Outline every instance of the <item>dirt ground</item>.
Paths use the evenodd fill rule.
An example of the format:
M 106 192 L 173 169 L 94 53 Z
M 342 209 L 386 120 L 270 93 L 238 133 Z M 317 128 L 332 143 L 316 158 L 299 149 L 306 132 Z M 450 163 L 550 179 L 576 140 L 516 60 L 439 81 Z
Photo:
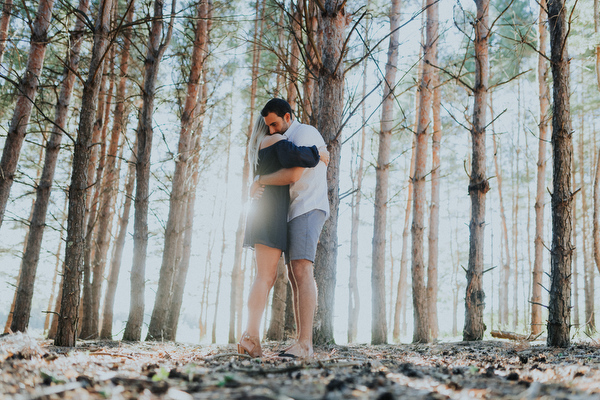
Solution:
M 552 349 L 540 343 L 496 341 L 439 343 L 428 345 L 354 345 L 317 348 L 315 359 L 309 361 L 281 359 L 274 356 L 281 343 L 265 343 L 264 348 L 267 356 L 260 360 L 234 354 L 234 346 L 213 346 L 152 342 L 130 343 L 114 341 L 80 341 L 76 348 L 53 347 L 51 341 L 37 340 L 21 333 L 0 337 L 0 399 L 250 399 L 254 400 L 279 399 L 545 399 L 600 399 L 600 347 L 593 344 L 575 344 L 567 349 Z

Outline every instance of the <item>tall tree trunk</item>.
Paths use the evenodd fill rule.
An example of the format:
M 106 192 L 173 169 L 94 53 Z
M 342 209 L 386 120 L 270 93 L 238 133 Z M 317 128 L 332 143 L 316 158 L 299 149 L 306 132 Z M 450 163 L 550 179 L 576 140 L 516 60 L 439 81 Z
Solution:
M 46 48 L 48 41 L 48 31 L 51 19 L 54 0 L 39 0 L 37 14 L 32 26 L 29 54 L 26 69 L 19 83 L 17 99 L 13 115 L 7 134 L 0 163 L 0 227 L 2 224 L 11 188 L 13 183 L 19 157 L 33 107 L 39 84 L 40 75 L 43 67 Z
M 536 220 L 534 259 L 532 282 L 531 315 L 531 334 L 537 336 L 542 332 L 542 287 L 544 243 L 544 213 L 546 173 L 546 148 L 550 102 L 550 97 L 548 85 L 548 74 L 549 70 L 547 60 L 545 56 L 548 41 L 546 4 L 546 0 L 541 0 L 540 5 L 538 29 L 539 33 L 539 40 L 538 71 L 538 82 L 540 114 L 539 119 L 538 134 L 539 140 L 538 149 L 536 200 L 535 204 Z
M 49 299 L 44 324 L 44 333 L 48 333 L 50 326 L 50 321 L 53 314 L 53 306 L 55 303 L 56 298 L 55 293 L 59 273 L 61 270 L 61 261 L 62 247 L 64 235 L 64 230 L 60 230 L 59 245 L 55 255 L 56 262 L 55 263 L 55 271 L 53 276 Z M 64 217 L 61 222 L 63 226 L 66 219 L 66 210 L 68 203 L 68 198 L 65 197 L 65 204 L 63 212 Z
M 493 127 L 492 141 L 493 140 L 494 165 L 497 184 L 502 233 L 501 240 L 502 263 L 500 275 L 499 294 L 499 324 L 501 327 L 508 325 L 508 295 L 509 287 L 510 267 L 511 261 L 508 237 L 507 221 L 506 216 L 503 198 L 502 185 L 503 181 L 500 167 L 496 134 Z M 494 115 L 493 112 L 493 97 L 491 92 L 489 106 L 493 122 Z M 492 121 L 492 127 L 494 126 Z
M 412 282 L 414 323 L 413 342 L 418 343 L 427 343 L 431 341 L 430 318 L 425 276 L 426 272 L 425 266 L 424 247 L 425 215 L 426 200 L 425 179 L 428 174 L 426 170 L 427 158 L 427 145 L 428 141 L 427 130 L 431 122 L 430 118 L 433 86 L 432 81 L 432 62 L 435 48 L 431 48 L 435 40 L 433 26 L 434 11 L 433 6 L 434 0 L 427 0 L 426 38 L 423 47 L 423 68 L 418 90 L 419 107 L 418 120 L 416 132 L 416 145 L 415 168 L 413 179 L 414 196 L 413 201 L 413 215 L 411 231 L 412 237 Z
M 512 209 L 513 215 L 513 233 L 512 231 L 513 247 L 514 261 L 513 265 L 514 271 L 513 276 L 513 331 L 517 331 L 519 311 L 518 296 L 519 292 L 518 288 L 519 268 L 519 251 L 518 253 L 519 235 L 518 223 L 519 219 L 519 184 L 520 186 L 519 169 L 520 139 L 520 135 L 517 133 L 516 143 L 516 147 L 512 153 L 511 161 L 514 165 L 513 174 L 513 182 L 515 188 L 513 191 L 513 205 Z M 521 132 L 520 93 L 520 81 L 517 79 L 518 90 L 517 95 L 517 132 Z
M 572 211 L 572 217 L 573 225 L 575 228 L 572 232 L 572 247 L 574 250 L 572 254 L 572 281 L 573 309 L 572 313 L 573 317 L 573 324 L 578 327 L 580 326 L 579 313 L 579 276 L 577 243 L 577 221 L 578 219 L 577 214 L 578 210 L 576 198 L 573 196 Z M 576 175 L 576 166 L 572 163 L 572 186 L 577 188 Z
M 98 225 L 95 243 L 95 251 L 91 265 L 93 273 L 93 281 L 91 287 L 91 297 L 89 315 L 89 337 L 95 338 L 99 333 L 99 312 L 102 282 L 104 281 L 104 273 L 109 244 L 110 232 L 109 225 L 112 221 L 112 213 L 116 191 L 118 185 L 117 156 L 121 133 L 126 131 L 127 122 L 125 118 L 125 100 L 127 76 L 131 41 L 131 29 L 127 28 L 124 32 L 124 42 L 120 57 L 120 78 L 118 83 L 111 135 L 105 159 L 104 168 L 105 172 L 102 178 L 102 185 L 98 187 L 99 193 L 99 202 Z M 104 130 L 108 128 L 108 114 L 110 110 L 108 98 L 112 95 L 112 88 L 114 84 L 114 68 L 111 68 L 111 83 L 108 91 Z M 125 24 L 129 24 L 133 21 L 134 2 L 133 0 L 128 5 Z M 114 64 L 114 52 L 111 56 L 111 64 Z
M 298 90 L 298 66 L 300 58 L 300 48 L 299 43 L 302 39 L 302 28 L 300 24 L 302 20 L 303 11 L 302 10 L 304 2 L 300 0 L 295 7 L 293 0 L 290 0 L 290 7 L 293 11 L 292 26 L 293 35 L 291 39 L 290 50 L 288 64 L 288 72 L 289 74 L 287 88 L 287 100 L 291 107 L 296 113 L 299 118 L 299 111 L 297 106 Z
M 358 236 L 360 221 L 360 205 L 362 194 L 362 183 L 364 172 L 364 156 L 366 137 L 367 124 L 366 111 L 366 105 L 364 101 L 361 107 L 362 111 L 362 123 L 360 147 L 357 151 L 356 158 L 358 161 L 358 166 L 354 176 L 353 183 L 355 185 L 352 197 L 351 216 L 352 221 L 351 230 L 349 283 L 348 284 L 349 291 L 348 308 L 348 331 L 347 338 L 349 343 L 355 342 L 358 328 L 358 318 L 360 307 L 360 296 L 358 288 Z M 363 100 L 367 95 L 367 75 L 368 69 L 367 48 L 365 45 L 364 54 L 365 58 L 363 68 L 363 81 L 362 94 Z M 365 25 L 364 38 L 365 42 L 368 43 L 369 22 L 368 19 Z
M 203 67 L 206 56 L 208 36 L 208 1 L 204 0 L 199 2 L 197 6 L 197 23 L 190 64 L 190 73 L 187 85 L 187 91 L 181 119 L 181 127 L 172 186 L 169 211 L 165 232 L 165 241 L 157 292 L 148 331 L 147 340 L 174 339 L 168 331 L 168 314 L 171 309 L 171 299 L 176 269 L 178 263 L 177 250 L 180 246 L 183 234 L 186 230 L 184 219 L 186 204 L 186 181 L 190 170 L 189 164 L 192 160 L 194 147 L 192 139 L 194 118 L 197 112 L 198 96 Z
M 599 225 L 600 211 L 600 150 L 598 150 L 596 161 L 596 167 L 594 180 L 593 199 L 593 254 L 595 263 L 598 270 L 600 273 L 600 229 Z
M 12 331 L 11 327 L 15 313 L 15 308 L 17 301 L 17 297 L 19 292 L 19 288 L 22 284 L 21 282 L 21 278 L 23 271 L 23 260 L 21 260 L 21 265 L 17 276 L 14 293 L 10 309 L 4 329 L 4 333 L 8 333 Z M 35 200 L 32 200 L 31 205 L 28 221 L 32 221 L 35 207 Z M 39 158 L 38 159 L 38 164 L 41 164 L 44 156 L 44 147 L 40 146 Z M 23 254 L 25 253 L 29 236 L 29 230 L 25 236 L 23 243 Z M 35 181 L 40 181 L 41 171 L 37 169 Z M 29 319 L 29 313 L 26 314 L 27 322 Z M 32 286 L 33 284 L 34 278 L 31 282 Z
M 585 328 L 589 335 L 595 330 L 594 299 L 594 270 L 589 258 L 587 237 L 588 231 L 587 216 L 588 212 L 587 201 L 585 175 L 584 140 L 584 132 L 585 130 L 584 119 L 585 121 L 583 107 L 580 111 L 580 132 L 579 155 L 579 167 L 581 190 L 582 234 L 582 246 L 584 273 L 585 318 Z M 584 88 L 584 66 L 582 61 L 581 78 L 581 87 Z M 581 95 L 581 104 L 584 105 L 583 92 Z
M 429 227 L 428 250 L 427 287 L 427 291 L 428 309 L 431 339 L 436 340 L 438 336 L 438 322 L 437 305 L 438 283 L 438 252 L 439 230 L 439 208 L 440 194 L 439 181 L 441 173 L 440 154 L 442 130 L 440 113 L 441 105 L 441 90 L 439 87 L 440 82 L 438 70 L 432 70 L 431 84 L 433 92 L 432 105 L 433 130 L 432 139 L 432 161 L 431 184 L 431 197 Z M 432 32 L 427 34 L 432 38 L 430 51 L 432 54 L 431 65 L 438 65 L 438 52 L 437 48 L 438 36 L 438 24 L 439 6 L 437 1 L 428 7 L 431 11 L 431 18 L 427 19 L 432 21 L 428 27 Z
M 83 18 L 78 18 L 69 39 L 72 45 L 67 55 L 67 59 L 63 74 L 63 80 L 58 101 L 55 108 L 54 123 L 51 135 L 47 144 L 41 178 L 36 189 L 36 198 L 21 267 L 18 293 L 16 301 L 16 307 L 17 313 L 11 327 L 12 332 L 27 330 L 33 294 L 33 287 L 39 259 L 49 200 L 59 151 L 64 129 L 66 125 L 70 101 L 79 64 L 79 55 L 83 36 L 84 22 Z M 89 0 L 81 0 L 77 9 L 83 14 L 86 14 L 89 6 Z
M 405 308 L 407 296 L 406 295 L 408 268 L 408 241 L 410 221 L 410 217 L 412 209 L 413 187 L 412 177 L 414 174 L 416 150 L 416 136 L 414 136 L 412 143 L 411 158 L 408 175 L 407 196 L 404 219 L 404 224 L 402 236 L 402 248 L 400 266 L 400 270 L 397 288 L 397 294 L 395 306 L 394 317 L 393 338 L 394 342 L 399 342 L 401 331 L 401 316 Z
M 102 284 L 104 280 L 104 272 L 109 242 L 106 236 L 110 236 L 111 228 L 114 215 L 112 207 L 107 207 L 107 192 L 112 196 L 113 186 L 118 187 L 118 179 L 110 170 L 115 168 L 119 143 L 119 138 L 111 134 L 111 139 L 107 141 L 108 135 L 108 128 L 115 83 L 115 46 L 111 48 L 108 64 L 109 68 L 106 74 L 109 85 L 105 96 L 104 115 L 101 122 L 101 141 L 100 160 L 98 164 L 96 179 L 94 186 L 94 203 L 95 217 L 92 227 L 87 233 L 88 237 L 87 243 L 94 244 L 91 248 L 89 263 L 91 282 L 88 301 L 84 303 L 83 326 L 81 333 L 81 338 L 92 339 L 98 338 L 99 333 L 99 313 Z M 113 18 L 117 19 L 115 14 Z M 113 13 L 117 10 L 113 9 Z
M 122 259 L 122 256 L 126 238 L 132 201 L 132 197 L 135 180 L 135 155 L 133 152 L 128 162 L 127 177 L 123 195 L 124 203 L 122 209 L 123 210 L 118 224 L 118 233 L 115 241 L 113 253 L 109 271 L 102 315 L 102 322 L 100 334 L 100 339 L 112 339 L 112 334 L 114 303 Z
M 221 252 L 218 270 L 218 275 L 215 299 L 215 310 L 213 318 L 213 322 L 211 336 L 211 343 L 216 344 L 216 326 L 219 313 L 219 301 L 221 288 L 224 259 L 227 243 L 226 230 L 227 212 L 228 208 L 226 204 L 224 206 L 223 220 L 221 229 L 222 233 L 222 241 Z M 228 198 L 229 188 L 229 182 L 230 160 L 231 151 L 232 131 L 233 105 L 231 108 L 229 124 L 227 126 L 228 132 L 227 153 L 226 157 L 225 170 L 224 172 L 225 176 L 223 184 L 225 188 L 225 194 L 224 198 Z M 234 88 L 232 85 L 232 93 Z
M 251 73 L 250 103 L 249 116 L 249 123 L 246 138 L 244 161 L 242 176 L 242 191 L 241 195 L 242 203 L 242 210 L 244 210 L 248 195 L 248 182 L 250 171 L 250 167 L 248 157 L 248 146 L 254 122 L 258 77 L 258 70 L 260 59 L 261 47 L 259 43 L 261 37 L 264 24 L 265 6 L 265 0 L 256 2 L 254 32 L 253 59 Z M 243 283 L 242 266 L 243 244 L 243 240 L 246 218 L 246 211 L 241 211 L 239 219 L 236 234 L 234 263 L 232 272 L 231 293 L 229 335 L 228 339 L 229 343 L 237 343 L 236 322 L 241 320 L 241 314 L 242 310 L 239 306 L 239 301 L 241 298 L 240 288 Z
M 319 68 L 319 59 L 318 54 L 321 44 L 319 29 L 319 10 L 314 0 L 307 1 L 298 3 L 304 3 L 304 5 L 299 7 L 300 12 L 304 14 L 302 19 L 305 23 L 304 30 L 306 33 L 306 40 L 308 43 L 305 49 L 306 55 L 305 72 L 303 90 L 303 105 L 302 122 L 306 124 L 316 126 L 316 110 L 314 110 L 319 94 L 318 82 Z
M 122 340 L 140 341 L 144 314 L 145 274 L 148 240 L 148 223 L 150 163 L 153 133 L 152 122 L 157 77 L 161 59 L 171 39 L 173 28 L 176 0 L 172 1 L 171 15 L 167 32 L 161 42 L 161 37 L 163 33 L 163 12 L 164 0 L 155 0 L 153 4 L 154 13 L 144 67 L 144 82 L 142 92 L 143 101 L 138 123 L 137 141 L 136 184 L 134 227 L 134 252 L 131 273 L 131 301 L 129 315 Z
M 323 39 L 321 50 L 321 63 L 319 75 L 319 105 L 314 114 L 317 115 L 317 128 L 323 137 L 330 154 L 330 159 L 327 171 L 327 189 L 331 215 L 325 222 L 317 247 L 317 253 L 315 257 L 315 279 L 318 287 L 317 306 L 313 330 L 313 339 L 316 344 L 333 343 L 333 311 L 334 307 L 338 240 L 337 237 L 339 198 L 340 163 L 342 144 L 340 139 L 342 118 L 344 85 L 344 67 L 342 49 L 344 41 L 344 31 L 347 25 L 345 3 L 340 4 L 336 1 L 326 0 L 322 12 L 322 23 L 319 27 L 319 34 Z
M 600 13 L 599 0 L 594 0 L 594 32 L 597 33 L 600 31 Z M 596 70 L 597 86 L 600 91 L 600 45 L 596 45 L 595 52 L 595 62 Z
M 13 0 L 3 0 L 2 14 L 0 18 L 0 66 L 2 63 L 4 54 L 7 46 L 11 15 Z
M 553 148 L 553 188 L 551 200 L 552 214 L 551 280 L 548 326 L 548 334 L 547 345 L 555 347 L 567 347 L 570 343 L 570 316 L 571 296 L 570 289 L 571 261 L 573 249 L 570 242 L 572 227 L 571 215 L 572 199 L 571 185 L 570 181 L 573 151 L 571 132 L 569 89 L 569 61 L 567 47 L 567 37 L 568 27 L 566 21 L 566 5 L 564 0 L 548 0 L 548 14 L 551 50 L 551 60 L 553 83 L 553 105 L 552 136 L 551 140 Z
M 94 43 L 88 76 L 84 85 L 77 140 L 75 144 L 72 173 L 69 194 L 69 206 L 67 232 L 67 244 L 65 258 L 65 269 L 63 278 L 61 308 L 54 345 L 71 347 L 75 345 L 77 334 L 81 271 L 83 266 L 84 249 L 86 245 L 85 238 L 85 215 L 87 180 L 86 174 L 90 157 L 91 139 L 101 81 L 103 73 L 102 60 L 108 50 L 108 32 L 110 28 L 110 23 L 112 0 L 103 0 L 100 4 L 94 34 Z
M 475 78 L 472 134 L 472 160 L 470 180 L 468 191 L 471 198 L 470 243 L 465 302 L 465 322 L 463 332 L 463 340 L 482 340 L 485 329 L 483 314 L 485 295 L 483 288 L 483 260 L 485 216 L 485 196 L 489 189 L 489 183 L 486 176 L 486 155 L 485 136 L 489 65 L 488 60 L 489 14 L 489 0 L 475 0 L 477 11 L 475 26 Z
M 100 192 L 101 180 L 104 168 L 104 159 L 106 148 L 106 135 L 103 136 L 104 112 L 107 100 L 107 90 L 108 74 L 104 74 L 102 78 L 98 98 L 98 104 L 95 121 L 92 131 L 92 146 L 90 160 L 88 164 L 87 175 L 88 189 L 86 193 L 86 219 L 85 242 L 91 244 L 85 246 L 84 253 L 83 282 L 82 297 L 80 306 L 79 327 L 79 334 L 81 338 L 85 339 L 93 336 L 90 326 L 90 319 L 86 317 L 91 315 L 92 303 L 92 270 L 91 265 L 94 252 L 96 248 L 93 238 L 97 220 L 98 201 Z M 107 62 L 105 59 L 102 66 L 106 66 Z
M 379 137 L 379 143 L 378 158 L 376 168 L 376 182 L 374 208 L 374 218 L 372 248 L 372 268 L 371 272 L 372 304 L 371 344 L 387 344 L 386 295 L 385 254 L 387 218 L 388 185 L 392 130 L 395 124 L 394 107 L 394 89 L 396 85 L 396 74 L 398 58 L 400 14 L 401 0 L 392 0 L 389 13 L 390 25 L 390 36 L 384 82 L 381 119 Z

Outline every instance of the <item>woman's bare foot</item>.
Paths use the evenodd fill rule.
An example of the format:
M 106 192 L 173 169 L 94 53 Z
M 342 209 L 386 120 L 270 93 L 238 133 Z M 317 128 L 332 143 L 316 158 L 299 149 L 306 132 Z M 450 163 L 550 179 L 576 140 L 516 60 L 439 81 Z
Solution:
M 299 358 L 305 359 L 312 358 L 314 355 L 313 349 L 311 345 L 301 342 L 295 342 L 290 346 L 280 353 L 280 356 L 286 357 Z

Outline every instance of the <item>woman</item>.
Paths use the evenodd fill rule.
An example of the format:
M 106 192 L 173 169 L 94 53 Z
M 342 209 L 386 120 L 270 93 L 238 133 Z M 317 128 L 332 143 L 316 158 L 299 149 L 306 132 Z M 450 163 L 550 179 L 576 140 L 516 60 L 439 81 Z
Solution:
M 261 198 L 253 201 L 247 220 L 243 247 L 251 247 L 255 249 L 257 273 L 249 293 L 248 304 L 248 318 L 247 327 L 238 345 L 238 352 L 242 354 L 246 353 L 253 357 L 262 357 L 259 333 L 260 322 L 267 300 L 268 294 L 276 279 L 277 265 L 283 251 L 287 250 L 287 217 L 290 200 L 289 193 L 289 185 L 283 186 L 265 186 Z M 316 147 L 298 147 L 279 134 L 269 135 L 269 129 L 260 115 L 254 126 L 249 145 L 249 160 L 254 172 L 254 176 L 270 174 L 284 168 L 300 167 L 307 168 L 315 167 L 320 160 L 329 160 L 327 151 L 320 152 Z

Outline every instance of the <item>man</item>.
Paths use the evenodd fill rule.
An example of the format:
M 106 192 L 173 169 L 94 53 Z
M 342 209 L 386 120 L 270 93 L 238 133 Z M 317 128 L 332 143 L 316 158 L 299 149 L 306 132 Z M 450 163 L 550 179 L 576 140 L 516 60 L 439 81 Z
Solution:
M 323 224 L 329 216 L 329 204 L 327 194 L 326 163 L 319 163 L 315 168 L 305 168 L 298 167 L 280 170 L 274 173 L 256 178 L 250 193 L 258 191 L 265 185 L 290 185 L 290 206 L 288 216 L 288 250 L 285 255 L 289 278 L 292 287 L 294 314 L 297 327 L 297 341 L 283 352 L 283 356 L 309 358 L 313 356 L 312 333 L 314 315 L 317 303 L 317 289 L 313 271 L 313 266 L 317 245 Z M 321 135 L 314 127 L 292 120 L 291 106 L 283 99 L 275 98 L 266 103 L 261 114 L 271 134 L 280 133 L 297 146 L 311 146 L 324 147 L 325 143 Z

